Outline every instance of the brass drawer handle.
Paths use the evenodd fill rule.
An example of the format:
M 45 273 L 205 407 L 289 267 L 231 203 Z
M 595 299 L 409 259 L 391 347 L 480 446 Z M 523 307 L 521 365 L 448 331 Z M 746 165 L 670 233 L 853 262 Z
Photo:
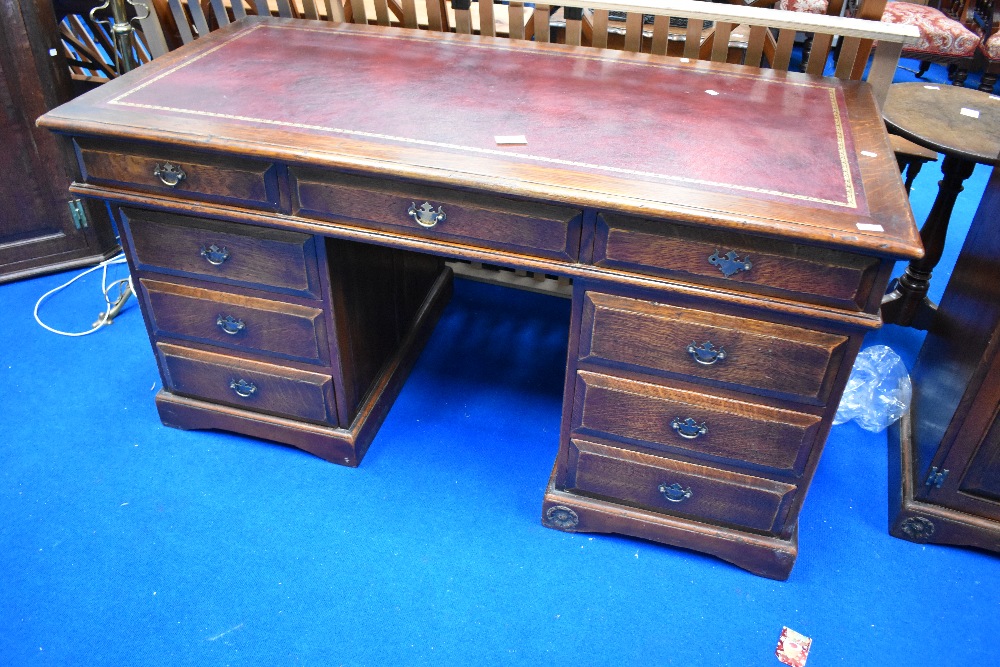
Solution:
M 660 492 L 668 501 L 677 503 L 682 502 L 692 497 L 692 492 L 690 488 L 684 489 L 680 484 L 675 482 L 669 485 L 665 483 L 661 483 L 658 488 Z
M 693 418 L 688 418 L 683 420 L 676 418 L 671 422 L 671 426 L 680 437 L 687 439 L 695 439 L 708 433 L 707 423 L 698 424 Z
M 687 351 L 696 363 L 708 366 L 713 365 L 725 359 L 727 355 L 723 347 L 717 348 L 709 341 L 699 346 L 694 341 L 687 347 Z
M 199 254 L 206 259 L 211 265 L 218 266 L 224 263 L 230 256 L 230 252 L 224 247 L 221 248 L 213 244 L 207 248 L 202 247 Z
M 224 316 L 220 314 L 217 319 L 216 324 L 223 332 L 229 335 L 235 335 L 244 330 L 246 326 L 243 320 L 232 317 L 234 316 L 228 315 Z
M 439 223 L 445 221 L 447 217 L 441 205 L 435 212 L 431 203 L 425 201 L 418 209 L 414 201 L 408 209 L 408 215 L 420 225 L 426 228 L 431 228 L 435 226 Z
M 742 271 L 749 271 L 753 266 L 749 259 L 749 254 L 741 260 L 736 252 L 732 250 L 721 257 L 718 249 L 708 259 L 709 263 L 717 267 L 723 274 L 727 278 Z
M 241 378 L 238 380 L 231 380 L 229 387 L 238 395 L 243 398 L 249 398 L 258 391 L 256 385 Z
M 162 166 L 158 163 L 155 164 L 153 173 L 163 184 L 173 188 L 177 186 L 182 181 L 186 179 L 186 174 L 181 167 L 168 162 L 165 162 Z

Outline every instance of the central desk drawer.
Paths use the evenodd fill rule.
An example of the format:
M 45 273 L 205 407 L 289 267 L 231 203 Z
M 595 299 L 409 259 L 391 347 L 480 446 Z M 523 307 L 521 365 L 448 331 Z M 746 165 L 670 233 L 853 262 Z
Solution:
M 310 307 L 258 298 L 143 279 L 141 283 L 147 296 L 150 309 L 150 323 L 155 335 L 193 340 L 233 348 L 315 363 L 326 363 L 329 357 L 322 310 Z
M 199 278 L 320 299 L 319 278 L 314 237 L 305 234 L 151 211 L 123 208 L 121 211 L 134 252 L 134 260 L 138 269 Z
M 579 440 L 570 440 L 567 489 L 657 511 L 692 516 L 699 520 L 740 526 L 761 532 L 778 533 L 797 486 L 771 480 L 668 459 Z
M 161 343 L 157 345 L 165 377 L 165 388 L 177 394 L 241 408 L 247 410 L 326 424 L 337 424 L 332 378 L 328 375 L 263 363 Z
M 580 347 L 580 359 L 621 365 L 639 370 L 677 374 L 757 393 L 783 396 L 816 404 L 825 404 L 848 338 L 796 327 L 591 292 L 586 292 Z
M 708 230 L 665 221 L 646 220 L 611 214 L 599 214 L 593 262 L 598 265 L 751 292 L 855 310 L 865 309 L 879 269 L 879 260 L 875 258 L 730 232 Z
M 110 185 L 186 198 L 236 203 L 261 208 L 273 209 L 279 206 L 278 185 L 275 165 L 271 162 L 219 156 L 151 145 L 137 145 L 79 139 L 78 143 L 85 181 L 89 183 Z
M 758 465 L 782 472 L 801 473 L 811 445 L 815 439 L 821 420 L 818 416 L 584 371 L 577 373 L 576 402 L 572 423 L 573 430 L 623 440 L 662 451 L 682 452 L 694 456 L 709 456 L 728 460 L 733 465 Z
M 581 210 L 572 208 L 526 202 L 435 187 L 401 183 L 307 169 L 289 168 L 297 214 L 354 223 L 381 230 L 427 239 L 575 262 L 579 251 Z

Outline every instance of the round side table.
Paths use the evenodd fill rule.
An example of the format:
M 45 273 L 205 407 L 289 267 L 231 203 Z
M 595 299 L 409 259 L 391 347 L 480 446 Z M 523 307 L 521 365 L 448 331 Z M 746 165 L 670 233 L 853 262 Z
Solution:
M 894 291 L 884 297 L 880 313 L 885 322 L 926 330 L 937 307 L 927 297 L 931 274 L 942 255 L 952 210 L 965 181 L 972 173 L 977 163 L 995 165 L 1000 164 L 1000 98 L 977 90 L 953 86 L 918 83 L 903 83 L 891 85 L 883 110 L 883 118 L 890 132 L 944 155 L 938 194 L 920 233 L 925 250 L 924 258 L 911 262 L 896 284 Z

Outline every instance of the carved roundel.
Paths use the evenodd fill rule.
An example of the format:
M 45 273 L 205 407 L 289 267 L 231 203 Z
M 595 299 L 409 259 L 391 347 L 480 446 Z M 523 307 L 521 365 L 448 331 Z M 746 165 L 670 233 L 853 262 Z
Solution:
M 579 518 L 575 511 L 567 506 L 557 505 L 549 508 L 546 512 L 546 518 L 549 523 L 559 528 L 566 529 L 574 528 L 579 522 Z
M 931 537 L 935 531 L 935 527 L 932 521 L 924 517 L 910 517 L 903 521 L 901 528 L 904 533 L 911 539 L 916 540 L 925 540 Z

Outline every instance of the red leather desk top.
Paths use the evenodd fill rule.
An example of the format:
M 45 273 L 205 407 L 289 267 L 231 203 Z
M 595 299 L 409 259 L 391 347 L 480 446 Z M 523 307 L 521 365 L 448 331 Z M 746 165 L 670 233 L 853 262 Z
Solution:
M 568 186 L 606 202 L 621 197 L 664 205 L 714 209 L 730 216 L 768 217 L 792 223 L 825 219 L 844 232 L 873 221 L 861 167 L 862 151 L 894 165 L 886 145 L 857 146 L 845 91 L 838 81 L 755 69 L 580 48 L 527 45 L 511 41 L 294 20 L 249 21 L 198 40 L 192 49 L 173 53 L 50 114 L 74 117 L 77 130 L 199 145 L 226 146 L 238 141 L 263 154 L 272 146 L 280 153 L 311 157 L 309 161 L 354 166 L 366 160 L 405 163 L 409 169 L 465 173 L 484 183 L 530 182 L 539 192 Z M 497 145 L 496 135 L 524 135 L 527 145 Z M 888 210 L 889 218 L 905 227 L 908 211 Z M 779 205 L 749 207 L 750 201 Z M 64 131 L 68 125 L 42 122 Z

